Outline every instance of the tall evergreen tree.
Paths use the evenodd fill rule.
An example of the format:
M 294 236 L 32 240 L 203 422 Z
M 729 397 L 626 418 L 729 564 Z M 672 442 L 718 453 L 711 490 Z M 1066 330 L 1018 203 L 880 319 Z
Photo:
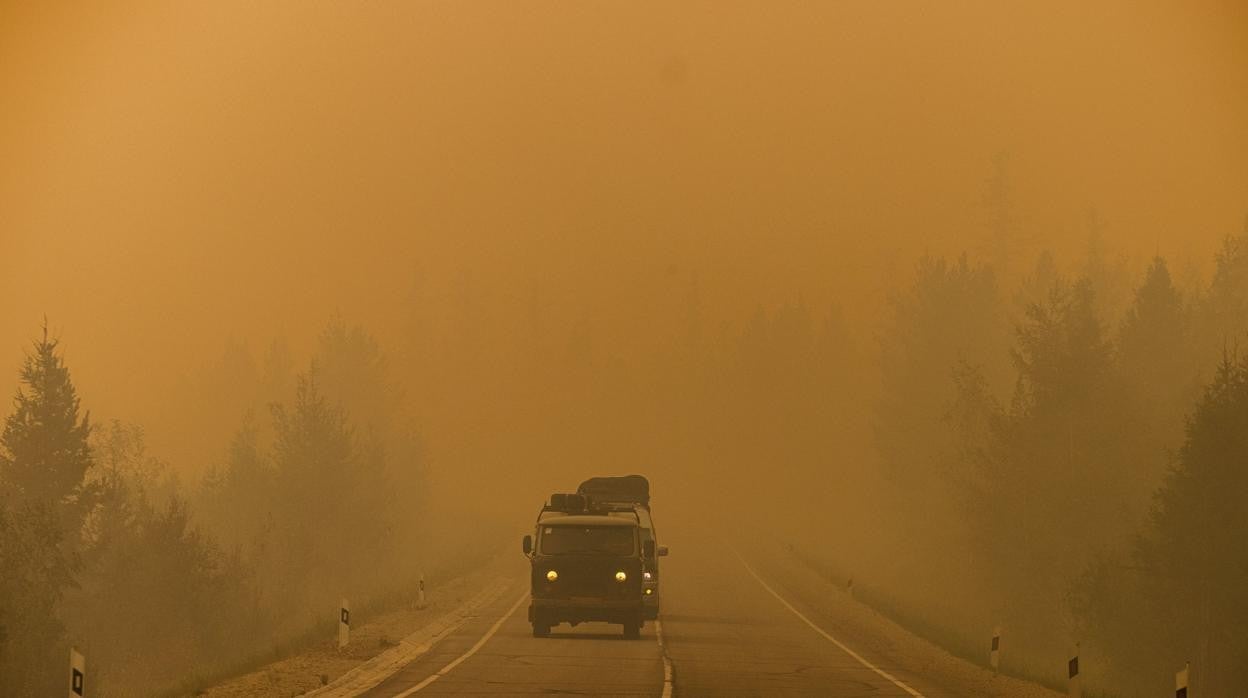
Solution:
M 14 401 L 14 411 L 6 420 L 0 439 L 0 621 L 6 638 L 0 643 L 0 695 L 25 696 L 48 695 L 62 654 L 63 627 L 56 611 L 66 589 L 73 585 L 83 521 L 94 501 L 95 488 L 84 481 L 93 459 L 87 440 L 91 430 L 88 416 L 79 416 L 80 406 L 70 375 L 45 327 L 43 336 L 25 360 L 19 374 L 21 384 Z
M 1143 518 L 1147 497 L 1130 497 L 1121 484 L 1137 478 L 1141 453 L 1133 407 L 1114 361 L 1112 346 L 1098 320 L 1093 287 L 1085 278 L 1072 286 L 1056 285 L 1046 303 L 1032 305 L 1018 331 L 1018 345 L 1014 353 L 1019 379 L 1012 406 L 995 424 L 983 461 L 983 474 L 968 513 L 977 528 L 976 533 L 997 600 L 999 617 L 1039 652 L 1061 651 L 1068 638 L 1057 615 L 1063 607 L 1067 581 L 1085 567 L 1092 551 L 1128 535 Z
M 893 536 L 887 545 L 903 552 L 891 559 L 889 574 L 903 579 L 922 573 L 929 583 L 907 591 L 902 601 L 916 608 L 933 608 L 941 621 L 962 620 L 940 615 L 966 604 L 946 602 L 958 594 L 975 595 L 974 580 L 968 585 L 964 566 L 950 564 L 951 558 L 964 558 L 969 532 L 958 499 L 969 477 L 966 439 L 973 438 L 974 425 L 994 395 L 1008 387 L 1008 325 L 992 267 L 971 263 L 964 254 L 957 262 L 927 256 L 920 260 L 912 286 L 891 299 L 891 312 L 880 341 L 880 397 L 875 409 L 874 442 L 887 483 L 888 513 L 879 524 L 880 535 Z
M 1198 357 L 1192 346 L 1191 322 L 1182 296 L 1173 283 L 1165 260 L 1159 257 L 1154 259 L 1124 316 L 1118 335 L 1117 347 L 1121 366 L 1143 416 L 1150 421 L 1141 432 L 1150 440 L 1159 459 L 1163 457 L 1166 450 L 1176 448 L 1182 437 L 1183 417 L 1189 412 L 1198 390 Z M 1150 492 L 1157 481 L 1150 477 Z
M 1078 582 L 1071 600 L 1093 646 L 1106 655 L 1116 685 L 1127 695 L 1158 694 L 1167 687 L 1175 668 L 1190 660 L 1193 666 L 1193 694 L 1237 696 L 1248 683 L 1248 638 L 1242 630 L 1248 622 L 1248 549 L 1243 542 L 1248 535 L 1248 511 L 1244 506 L 1244 493 L 1248 491 L 1248 362 L 1224 359 L 1188 419 L 1185 442 L 1155 496 L 1152 514 L 1131 549 L 1101 555 Z
M 1008 342 L 1007 327 L 992 268 L 971 264 L 964 254 L 955 264 L 940 258 L 924 257 L 918 264 L 916 279 L 909 289 L 891 299 L 892 317 L 881 338 L 881 398 L 876 410 L 875 441 L 887 476 L 898 495 L 905 496 L 899 509 L 914 512 L 933 503 L 932 489 L 950 486 L 947 469 L 950 455 L 958 450 L 944 421 L 957 395 L 955 369 L 962 365 L 973 366 L 985 382 L 985 390 L 990 394 L 1007 386 L 1008 365 L 1004 359 Z M 919 514 L 912 523 L 925 529 L 928 517 Z
M 90 508 L 91 486 L 85 482 L 87 473 L 92 464 L 92 454 L 89 442 L 91 427 L 88 413 L 80 415 L 80 403 L 68 369 L 58 351 L 58 341 L 49 337 L 45 326 L 42 339 L 35 343 L 33 352 L 27 355 L 19 374 L 21 385 L 14 399 L 14 411 L 6 420 L 0 440 L 0 478 L 16 502 L 50 505 L 59 513 L 68 533 L 76 534 Z
M 1248 621 L 1248 547 L 1243 543 L 1248 534 L 1248 510 L 1244 505 L 1244 493 L 1248 491 L 1248 363 L 1224 359 L 1189 423 L 1186 441 L 1179 454 L 1179 462 L 1158 493 L 1149 534 L 1141 540 L 1138 556 L 1143 567 L 1151 571 L 1158 585 L 1155 589 L 1154 604 L 1185 609 L 1182 628 L 1172 628 L 1176 640 L 1185 640 L 1186 647 L 1176 647 L 1174 662 L 1183 651 L 1196 661 L 1206 684 L 1200 687 L 1202 695 L 1231 695 L 1242 690 L 1248 678 L 1248 638 L 1242 630 Z
M 391 542 L 393 504 L 391 489 L 386 477 L 384 455 L 378 448 L 362 447 L 348 417 L 339 406 L 328 401 L 320 391 L 315 370 L 299 378 L 294 403 L 289 407 L 277 405 L 272 408 L 276 436 L 273 457 L 277 517 L 290 584 L 305 587 L 311 577 L 324 584 L 324 588 L 308 590 L 311 594 L 331 588 L 337 593 L 363 578 L 367 569 L 388 557 L 383 553 Z
M 1148 269 L 1143 283 L 1136 291 L 1134 301 L 1125 314 L 1119 333 L 1119 347 L 1123 364 L 1131 368 L 1144 367 L 1166 357 L 1181 361 L 1187 352 L 1183 350 L 1188 338 L 1189 330 L 1182 297 L 1173 282 L 1166 261 L 1156 256 Z

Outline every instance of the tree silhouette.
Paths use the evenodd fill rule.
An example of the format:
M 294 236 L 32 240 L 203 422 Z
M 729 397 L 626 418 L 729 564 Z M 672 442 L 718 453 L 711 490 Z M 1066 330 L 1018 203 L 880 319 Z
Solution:
M 1248 491 L 1248 363 L 1227 358 L 1221 363 L 1213 381 L 1197 405 L 1187 429 L 1187 435 L 1176 466 L 1157 495 L 1149 533 L 1141 539 L 1137 554 L 1143 567 L 1153 572 L 1155 605 L 1176 606 L 1186 611 L 1180 627 L 1173 628 L 1174 638 L 1187 646 L 1176 647 L 1176 653 L 1186 650 L 1199 665 L 1205 684 L 1199 687 L 1202 695 L 1232 695 L 1248 683 L 1248 638 L 1242 631 L 1248 616 L 1248 546 L 1243 545 L 1248 533 L 1248 510 L 1244 505 L 1244 493 Z
M 57 611 L 65 590 L 73 585 L 82 524 L 95 500 L 96 487 L 83 481 L 93 462 L 88 440 L 91 429 L 88 417 L 79 415 L 80 404 L 68 370 L 57 351 L 57 341 L 49 337 L 45 326 L 43 335 L 26 358 L 18 375 L 21 385 L 14 400 L 14 411 L 6 420 L 0 442 L 0 571 L 0 623 L 5 638 L 0 642 L 0 695 L 46 695 L 53 688 L 62 644 L 63 627 Z
M 1114 360 L 1112 346 L 1098 318 L 1091 282 L 1083 278 L 1072 286 L 1056 285 L 1044 304 L 1032 304 L 1019 328 L 1014 357 L 1019 376 L 1012 406 L 995 424 L 982 462 L 983 471 L 968 511 L 976 531 L 1003 620 L 1036 651 L 1062 652 L 1065 640 L 1061 623 L 1054 620 L 1054 610 L 1063 608 L 1066 583 L 1084 569 L 1093 551 L 1132 532 L 1144 516 L 1141 504 L 1130 497 L 1121 483 L 1134 476 L 1142 455 L 1135 428 L 1138 422 Z
M 14 411 L 6 420 L 0 440 L 0 480 L 6 485 L 15 501 L 51 505 L 61 518 L 67 532 L 76 534 L 90 508 L 92 489 L 84 480 L 93 460 L 88 438 L 91 431 L 89 415 L 80 415 L 80 402 L 68 370 L 57 350 L 58 341 L 49 337 L 45 326 L 42 337 L 27 356 L 19 373 L 21 386 L 14 399 Z

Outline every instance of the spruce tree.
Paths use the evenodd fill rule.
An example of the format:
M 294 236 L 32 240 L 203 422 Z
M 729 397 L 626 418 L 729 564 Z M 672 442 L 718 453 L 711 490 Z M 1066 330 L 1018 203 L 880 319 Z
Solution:
M 26 357 L 19 374 L 21 384 L 14 399 L 14 411 L 6 420 L 0 440 L 0 478 L 14 502 L 49 506 L 57 511 L 67 534 L 76 534 L 91 505 L 91 488 L 84 480 L 93 461 L 88 439 L 91 431 L 89 414 L 80 414 L 80 403 L 68 369 L 58 351 L 58 341 L 49 337 L 45 325 L 42 337 Z
M 1086 567 L 1092 552 L 1130 534 L 1145 515 L 1146 492 L 1133 497 L 1123 483 L 1139 480 L 1138 465 L 1146 455 L 1139 442 L 1137 409 L 1114 361 L 1113 347 L 1097 317 L 1094 291 L 1089 280 L 1081 279 L 1072 285 L 1056 285 L 1044 304 L 1033 304 L 1019 327 L 1014 357 L 1019 377 L 1011 407 L 991 425 L 989 443 L 982 452 L 980 477 L 973 482 L 968 511 L 982 560 L 991 561 L 985 572 L 998 616 L 1026 643 L 1025 651 L 1040 653 L 1060 652 L 1067 637 L 1058 617 L 1068 580 Z
M 56 611 L 65 589 L 73 585 L 82 523 L 93 502 L 93 489 L 83 481 L 93 461 L 87 439 L 91 431 L 88 417 L 79 415 L 80 404 L 68 370 L 57 350 L 57 341 L 49 338 L 45 326 L 43 336 L 26 358 L 19 374 L 21 386 L 15 396 L 13 413 L 6 419 L 0 442 L 0 512 L 5 520 L 0 528 L 0 603 L 6 638 L 0 645 L 0 695 L 49 695 L 62 657 L 63 628 Z
M 1174 285 L 1165 261 L 1159 257 L 1154 259 L 1121 324 L 1117 343 L 1120 365 L 1145 422 L 1140 425 L 1140 434 L 1154 452 L 1153 464 L 1140 479 L 1151 491 L 1155 488 L 1168 452 L 1181 443 L 1184 420 L 1199 393 L 1199 356 L 1193 345 L 1190 317 L 1182 296 Z
M 1157 494 L 1149 532 L 1141 540 L 1136 553 L 1141 568 L 1148 570 L 1156 609 L 1182 609 L 1180 622 L 1169 628 L 1176 645 L 1170 663 L 1185 657 L 1200 665 L 1204 681 L 1201 695 L 1231 695 L 1240 691 L 1248 679 L 1248 640 L 1242 630 L 1248 619 L 1248 547 L 1243 543 L 1248 532 L 1248 512 L 1244 505 L 1244 493 L 1248 491 L 1248 363 L 1224 358 L 1212 383 L 1198 403 L 1188 425 L 1186 438 L 1176 465 Z

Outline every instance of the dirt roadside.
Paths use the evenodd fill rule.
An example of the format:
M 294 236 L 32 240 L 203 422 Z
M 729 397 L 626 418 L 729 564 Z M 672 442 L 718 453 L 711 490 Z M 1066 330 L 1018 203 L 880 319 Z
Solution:
M 520 578 L 517 554 L 499 553 L 482 567 L 440 585 L 427 588 L 425 607 L 403 606 L 379 613 L 352 627 L 350 644 L 340 652 L 335 637 L 329 637 L 297 653 L 199 692 L 184 694 L 214 698 L 249 698 L 302 696 L 332 683 L 431 625 L 445 625 L 448 617 L 469 613 L 497 593 L 501 593 Z

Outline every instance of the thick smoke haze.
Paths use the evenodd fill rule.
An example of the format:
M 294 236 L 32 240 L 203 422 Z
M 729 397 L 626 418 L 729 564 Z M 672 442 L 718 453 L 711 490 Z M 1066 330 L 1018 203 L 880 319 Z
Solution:
M 0 49 L 4 344 L 27 342 L 44 313 L 75 350 L 82 382 L 106 411 L 146 418 L 158 412 L 177 376 L 219 354 L 225 336 L 284 335 L 304 350 L 329 313 L 339 311 L 391 341 L 423 289 L 428 313 L 451 314 L 447 297 L 468 278 L 483 310 L 512 318 L 537 289 L 557 318 L 591 314 L 620 355 L 659 340 L 647 332 L 656 305 L 695 274 L 711 326 L 802 295 L 811 304 L 839 303 L 856 323 L 871 323 L 895 278 L 921 253 L 989 252 L 992 240 L 983 199 L 995 157 L 1007 156 L 1018 241 L 1010 255 L 1021 267 L 1042 247 L 1068 258 L 1082 254 L 1091 209 L 1098 211 L 1106 242 L 1141 265 L 1156 252 L 1204 266 L 1217 240 L 1242 226 L 1248 165 L 1245 10 L 1236 3 L 1123 3 L 1057 8 L 1050 3 L 969 3 L 921 9 L 856 2 L 784 8 L 744 4 L 578 8 L 377 4 L 364 8 L 319 4 L 209 5 L 191 8 L 8 6 L 0 23 Z
M 269 405 L 295 401 L 297 377 L 311 367 L 357 429 L 384 446 L 406 512 L 399 522 L 443 535 L 439 514 L 469 512 L 508 536 L 546 494 L 595 474 L 645 472 L 662 499 L 695 501 L 710 491 L 735 502 L 763 495 L 791 504 L 770 526 L 800 544 L 838 548 L 815 555 L 841 573 L 874 574 L 901 610 L 929 603 L 887 546 L 927 523 L 947 531 L 949 549 L 934 577 L 954 586 L 976 523 L 962 497 L 997 484 L 927 475 L 899 475 L 894 467 L 935 452 L 1016 464 L 1030 433 L 992 422 L 1048 413 L 1041 353 L 1047 320 L 1028 309 L 1052 300 L 1051 317 L 1080 322 L 1080 277 L 1096 292 L 1086 304 L 1128 375 L 1148 375 L 1154 344 L 1136 360 L 1117 344 L 1123 323 L 1158 256 L 1189 309 L 1215 296 L 1223 240 L 1248 232 L 1248 4 L 1229 2 L 1006 3 L 236 3 L 0 3 L 0 379 L 5 395 L 46 323 L 96 424 L 141 425 L 147 455 L 163 463 L 216 537 L 234 536 L 196 488 L 231 458 L 250 424 L 261 452 L 282 441 Z M 1120 544 L 1143 524 L 1202 387 L 1216 376 L 1216 347 L 1242 340 L 1243 321 L 1210 322 L 1183 336 L 1199 348 L 1154 395 L 1157 438 L 1111 457 L 1148 465 L 1107 475 L 1125 503 L 1106 504 L 1104 545 Z M 893 484 L 899 476 L 941 505 L 922 510 Z M 978 588 L 949 603 L 972 605 Z

